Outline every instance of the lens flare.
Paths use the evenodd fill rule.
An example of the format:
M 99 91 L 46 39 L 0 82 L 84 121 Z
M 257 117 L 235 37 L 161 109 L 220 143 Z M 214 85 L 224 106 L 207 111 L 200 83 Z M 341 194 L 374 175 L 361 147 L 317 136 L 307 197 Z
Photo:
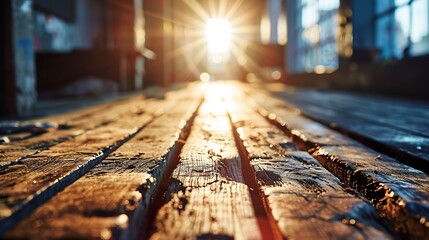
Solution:
M 206 72 L 204 72 L 200 74 L 200 80 L 203 82 L 208 82 L 210 79 L 210 75 Z

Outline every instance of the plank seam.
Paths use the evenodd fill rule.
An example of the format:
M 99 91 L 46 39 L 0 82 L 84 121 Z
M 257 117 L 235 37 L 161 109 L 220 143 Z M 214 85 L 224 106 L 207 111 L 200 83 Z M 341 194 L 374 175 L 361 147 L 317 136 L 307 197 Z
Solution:
M 240 136 L 228 110 L 227 115 L 232 129 L 234 138 L 238 151 L 240 157 L 244 182 L 249 188 L 249 192 L 255 212 L 257 218 L 257 222 L 263 239 L 283 239 L 281 232 L 273 215 L 266 198 L 259 187 L 257 183 L 256 176 L 255 172 L 250 163 L 251 160 L 248 152 Z
M 394 228 L 394 230 L 404 236 L 408 235 L 409 238 L 420 239 L 424 236 L 428 236 L 429 232 L 429 227 L 424 224 L 421 220 L 425 216 L 418 216 L 408 211 L 406 201 L 396 194 L 394 190 L 390 188 L 380 181 L 367 174 L 363 171 L 355 171 L 354 167 L 340 160 L 336 155 L 323 150 L 324 154 L 315 154 L 322 148 L 316 143 L 306 141 L 304 136 L 290 128 L 285 124 L 283 120 L 273 114 L 271 114 L 257 103 L 251 97 L 247 95 L 250 102 L 250 106 L 254 109 L 269 122 L 284 132 L 300 150 L 306 151 L 318 160 L 322 166 L 339 178 L 343 182 L 360 193 L 373 204 L 374 208 L 378 210 L 380 217 L 387 218 Z
M 321 119 L 314 115 L 307 113 L 305 109 L 302 110 L 293 104 L 286 104 L 289 108 L 297 109 L 300 115 L 307 118 L 319 123 L 330 129 L 334 130 L 349 137 L 354 140 L 362 144 L 379 152 L 389 156 L 399 161 L 400 162 L 429 174 L 429 166 L 425 160 L 405 150 L 401 150 L 395 147 L 359 133 L 359 132 L 347 129 L 338 125 L 333 122 L 331 122 Z M 390 124 L 386 124 L 394 129 L 401 131 L 406 130 L 418 136 L 427 137 L 425 134 L 401 127 Z M 362 118 L 368 121 L 375 123 L 380 124 L 380 122 L 365 118 Z M 278 99 L 279 97 L 273 94 L 267 94 L 270 96 Z
M 157 118 L 163 115 L 165 111 L 161 110 L 154 113 L 151 119 L 136 129 L 131 133 L 111 146 L 109 146 L 101 150 L 94 156 L 85 163 L 80 165 L 66 175 L 56 180 L 49 185 L 41 189 L 18 205 L 15 208 L 12 215 L 0 220 L 0 237 L 4 235 L 9 230 L 13 228 L 18 222 L 22 220 L 30 214 L 37 208 L 61 191 L 84 175 L 109 155 L 125 143 L 132 139 L 135 136 L 143 129 Z
M 89 128 L 85 129 L 76 129 L 76 132 L 67 136 L 59 137 L 54 140 L 50 141 L 44 141 L 40 142 L 45 146 L 34 150 L 36 151 L 20 157 L 19 158 L 4 164 L 0 164 L 0 171 L 9 167 L 19 164 L 23 160 L 34 155 L 59 144 L 77 137 L 85 133 L 96 129 L 119 120 L 119 114 L 113 118 L 106 120 L 102 121 L 99 123 Z M 91 111 L 93 112 L 86 113 L 70 119 L 67 121 L 73 121 L 75 120 L 92 116 L 96 116 L 100 113 L 106 110 L 119 103 L 123 102 L 123 104 L 129 104 L 134 100 L 138 98 L 136 97 L 129 99 L 122 99 L 116 100 L 108 104 L 96 106 L 98 108 Z M 24 148 L 35 148 L 35 144 L 28 144 Z M 61 125 L 68 127 L 67 123 L 61 123 Z M 124 112 L 120 115 L 128 113 Z M 64 129 L 63 126 L 60 130 Z M 18 151 L 19 149 L 13 149 Z M 20 148 L 23 149 L 23 147 Z
M 169 185 L 169 181 L 175 168 L 176 168 L 179 163 L 180 159 L 180 154 L 185 143 L 192 129 L 192 126 L 200 108 L 204 101 L 204 98 L 201 98 L 195 109 L 180 129 L 181 129 L 178 139 L 175 142 L 172 148 L 166 157 L 165 162 L 165 169 L 160 174 L 159 179 L 159 184 L 155 185 L 148 208 L 147 221 L 144 221 L 148 224 L 143 224 L 139 234 L 142 239 L 148 239 L 152 232 L 149 232 L 150 229 L 154 229 L 152 225 L 155 223 L 155 219 L 158 212 L 164 204 L 166 192 Z
M 59 144 L 77 137 L 89 131 L 94 130 L 101 127 L 118 120 L 118 118 L 117 118 L 109 120 L 105 121 L 104 121 L 90 128 L 82 130 L 78 130 L 73 134 L 64 137 L 60 137 L 54 140 L 47 143 L 46 142 L 42 142 L 42 143 L 46 143 L 46 145 L 32 153 L 30 153 L 10 162 L 2 165 L 0 165 L 0 171 L 7 168 L 18 164 L 22 161 L 36 154 L 55 146 Z
M 389 156 L 407 165 L 420 170 L 428 174 L 429 172 L 429 164 L 427 164 L 427 161 L 417 156 L 406 151 L 400 150 L 394 147 L 366 136 L 356 131 L 350 130 L 344 127 L 339 126 L 333 122 L 326 121 L 316 117 L 308 113 L 304 110 L 299 110 L 300 115 L 307 118 L 319 123 L 330 129 L 334 130 L 349 137 L 354 140 L 360 143 L 379 152 Z M 391 124 L 387 124 L 395 129 L 400 130 L 407 130 L 416 135 L 427 137 L 423 134 L 418 132 L 412 131 L 408 129 L 397 127 Z M 290 107 L 296 109 L 300 109 L 291 104 Z M 379 123 L 379 122 L 368 119 L 365 119 L 372 122 Z

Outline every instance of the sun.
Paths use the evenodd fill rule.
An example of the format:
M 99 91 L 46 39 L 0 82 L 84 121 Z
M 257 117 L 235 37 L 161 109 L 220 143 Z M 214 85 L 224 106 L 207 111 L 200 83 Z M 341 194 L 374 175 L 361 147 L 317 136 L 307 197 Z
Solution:
M 206 24 L 205 33 L 207 41 L 208 47 L 208 51 L 212 53 L 225 53 L 230 50 L 231 40 L 231 25 L 229 21 L 225 19 L 217 18 L 212 18 L 207 20 Z
M 259 36 L 259 25 L 254 23 L 256 18 L 260 15 L 260 10 L 251 8 L 246 4 L 251 1 L 239 0 L 209 0 L 205 1 L 195 0 L 182 0 L 187 11 L 179 11 L 175 13 L 181 18 L 175 22 L 179 26 L 177 31 L 183 30 L 183 38 L 178 38 L 178 47 L 171 51 L 169 57 L 173 59 L 183 57 L 189 67 L 186 72 L 186 76 L 192 76 L 205 82 L 230 76 L 235 78 L 237 72 L 242 70 L 253 74 L 252 76 L 263 74 L 263 69 L 252 59 L 247 54 L 248 49 L 259 50 L 259 46 L 253 43 Z M 187 14 L 188 10 L 195 14 Z M 240 10 L 248 9 L 244 12 Z

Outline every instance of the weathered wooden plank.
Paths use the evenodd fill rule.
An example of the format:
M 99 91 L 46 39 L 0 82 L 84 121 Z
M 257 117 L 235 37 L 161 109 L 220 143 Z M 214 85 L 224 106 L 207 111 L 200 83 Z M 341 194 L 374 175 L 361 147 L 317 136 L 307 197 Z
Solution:
M 41 150 L 46 149 L 55 145 L 73 138 L 80 135 L 89 130 L 102 126 L 119 119 L 119 116 L 128 112 L 134 112 L 140 114 L 147 110 L 147 105 L 149 105 L 152 100 L 145 100 L 140 96 L 129 100 L 125 100 L 104 105 L 91 107 L 90 109 L 86 109 L 75 112 L 57 116 L 45 118 L 36 121 L 45 122 L 52 122 L 64 127 L 50 129 L 45 133 L 28 138 L 18 142 L 13 142 L 0 145 L 0 169 L 4 168 L 10 165 L 15 164 L 21 159 L 35 154 Z
M 284 96 L 284 98 L 293 103 L 301 109 L 304 114 L 324 124 L 338 129 L 344 133 L 353 137 L 364 141 L 390 154 L 398 157 L 407 164 L 429 173 L 428 161 L 429 163 L 429 139 L 427 118 L 418 117 L 428 112 L 422 107 L 418 108 L 418 113 L 412 111 L 412 109 L 401 109 L 396 106 L 392 109 L 386 104 L 378 104 L 370 102 L 357 98 L 341 98 L 332 100 L 328 97 L 332 95 L 324 96 L 312 97 L 313 93 L 306 99 Z M 373 105 L 378 106 L 377 110 Z
M 144 126 L 156 117 L 158 117 L 167 106 L 165 101 L 157 101 L 146 108 L 152 114 L 142 114 L 139 112 L 129 112 L 120 116 L 119 120 L 97 128 L 89 130 L 78 136 L 49 148 L 22 160 L 18 164 L 12 165 L 0 171 L 2 178 L 0 178 L 0 195 L 2 200 L 0 203 L 0 235 L 5 231 L 14 225 L 18 221 L 30 213 L 38 206 L 47 200 L 68 185 L 75 181 L 117 148 L 132 137 Z M 172 96 L 172 100 L 168 102 L 171 106 L 175 105 L 178 96 Z M 186 90 L 181 96 L 186 98 Z
M 400 163 L 389 157 L 378 153 L 319 124 L 301 116 L 295 111 L 289 109 L 280 101 L 261 92 L 257 89 L 252 89 L 252 97 L 259 105 L 258 110 L 274 123 L 280 127 L 293 138 L 295 143 L 302 149 L 309 151 L 321 164 L 350 187 L 358 191 L 373 203 L 381 216 L 387 218 L 393 225 L 396 232 L 415 239 L 427 239 L 429 235 L 429 192 L 429 177 L 423 172 Z M 323 135 L 319 132 L 307 131 L 312 128 L 323 129 Z M 332 143 L 322 141 L 325 135 L 332 139 Z M 334 144 L 337 137 L 344 143 L 340 144 Z
M 203 104 L 196 119 L 189 137 L 180 156 L 180 161 L 173 173 L 168 186 L 165 203 L 157 213 L 155 220 L 153 233 L 150 238 L 157 239 L 260 239 L 261 236 L 248 188 L 244 183 L 239 155 L 236 148 L 229 121 L 219 96 L 217 88 L 213 88 Z
M 305 102 L 322 106 L 328 109 L 335 109 L 347 112 L 351 109 L 377 115 L 381 111 L 383 111 L 383 115 L 378 117 L 394 121 L 401 120 L 405 120 L 405 123 L 409 123 L 414 125 L 411 129 L 423 127 L 426 128 L 426 119 L 429 118 L 428 103 L 424 101 L 413 100 L 368 94 L 360 93 L 347 92 L 323 90 L 318 90 L 302 88 L 294 88 L 281 83 L 279 84 L 260 84 L 256 87 L 264 89 L 284 99 L 293 104 Z
M 0 130 L 0 144 L 7 144 L 7 143 L 19 141 L 30 138 L 36 135 L 37 135 L 37 133 L 29 132 L 25 132 L 9 134 L 2 134 Z
M 120 147 L 85 175 L 43 205 L 6 235 L 6 238 L 60 239 L 106 239 L 112 237 L 118 239 L 136 239 L 147 218 L 148 210 L 151 205 L 151 199 L 159 186 L 159 181 L 175 153 L 179 149 L 180 141 L 189 129 L 190 124 L 193 118 L 193 114 L 201 100 L 199 90 L 184 98 L 169 100 L 174 103 L 180 100 L 180 105 L 175 104 L 161 116 L 150 123 L 132 139 Z
M 299 107 L 303 104 L 316 106 L 327 109 L 333 110 L 352 116 L 385 124 L 397 129 L 416 133 L 429 135 L 422 131 L 427 129 L 427 120 L 429 117 L 429 113 L 427 110 L 429 106 L 427 103 L 412 101 L 409 102 L 403 99 L 383 98 L 371 96 L 359 95 L 354 95 L 351 93 L 346 93 L 319 92 L 310 90 L 307 91 L 292 93 L 287 92 L 277 93 L 278 95 Z
M 259 185 L 267 199 L 268 206 L 271 210 L 273 217 L 277 222 L 280 230 L 286 239 L 387 239 L 393 238 L 380 219 L 370 203 L 359 198 L 346 190 L 340 180 L 324 168 L 311 156 L 307 152 L 298 150 L 285 134 L 268 122 L 251 108 L 245 104 L 246 99 L 239 91 L 234 91 L 234 96 L 227 99 L 226 104 L 234 126 L 240 137 L 247 152 Z
M 25 159 L 18 164 L 6 168 L 1 171 L 2 178 L 0 180 L 0 193 L 3 199 L 1 206 L 2 215 L 0 232 L 8 229 L 18 220 L 27 215 L 36 207 L 54 195 L 63 188 L 77 179 L 107 155 L 119 146 L 138 130 L 135 122 L 142 122 L 144 124 L 152 119 L 148 116 L 133 116 L 129 115 L 126 121 L 114 124 L 90 131 L 71 140 L 60 144 Z

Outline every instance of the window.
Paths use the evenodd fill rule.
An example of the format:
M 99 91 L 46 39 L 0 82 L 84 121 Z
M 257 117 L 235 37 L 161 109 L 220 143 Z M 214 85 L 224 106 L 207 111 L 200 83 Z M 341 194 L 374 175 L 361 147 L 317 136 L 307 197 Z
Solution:
M 380 59 L 399 59 L 408 56 L 416 56 L 429 53 L 429 42 L 428 19 L 429 7 L 428 0 L 386 0 L 382 1 L 376 1 L 375 4 L 376 41 L 376 45 L 380 50 Z
M 412 16 L 411 20 L 412 26 L 410 34 L 411 40 L 411 55 L 415 56 L 419 55 L 428 54 L 429 52 L 429 16 L 428 18 L 429 12 L 429 0 L 416 0 L 412 2 L 411 7 Z
M 292 72 L 313 72 L 320 73 L 331 72 L 338 68 L 338 56 L 336 40 L 337 26 L 337 12 L 339 5 L 339 0 L 300 0 L 295 2 L 296 12 L 295 31 L 293 35 L 296 39 L 293 40 L 295 46 L 290 46 L 289 51 L 293 52 L 291 60 L 295 62 L 289 66 Z

